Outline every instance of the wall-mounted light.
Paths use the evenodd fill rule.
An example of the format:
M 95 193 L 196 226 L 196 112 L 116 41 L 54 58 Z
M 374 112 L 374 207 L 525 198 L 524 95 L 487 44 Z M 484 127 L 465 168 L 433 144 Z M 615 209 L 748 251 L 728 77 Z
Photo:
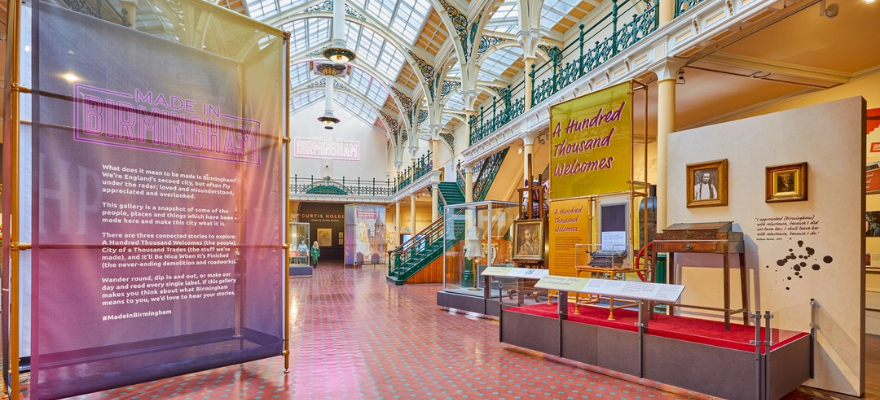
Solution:
M 826 0 L 822 0 L 820 3 L 820 16 L 824 16 L 828 18 L 833 18 L 837 16 L 839 12 L 839 4 L 835 3 L 829 4 L 831 5 L 826 5 Z
M 68 73 L 63 75 L 63 78 L 69 82 L 73 83 L 79 80 L 79 77 L 71 73 Z

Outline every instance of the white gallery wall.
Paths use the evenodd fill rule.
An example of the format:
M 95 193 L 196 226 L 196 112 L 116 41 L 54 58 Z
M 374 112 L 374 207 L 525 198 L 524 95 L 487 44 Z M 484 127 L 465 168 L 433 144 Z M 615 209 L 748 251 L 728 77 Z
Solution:
M 299 179 L 309 179 L 313 174 L 316 180 L 327 175 L 334 179 L 346 178 L 346 184 L 351 179 L 361 178 L 362 182 L 371 181 L 374 177 L 377 182 L 385 182 L 388 169 L 388 149 L 385 135 L 352 114 L 338 104 L 334 104 L 334 115 L 342 121 L 331 130 L 326 130 L 317 118 L 324 114 L 324 102 L 319 102 L 292 116 L 290 127 L 291 146 L 294 146 L 296 138 L 351 142 L 359 142 L 359 160 L 355 161 L 321 157 L 313 158 L 298 156 L 291 150 L 291 179 L 295 173 Z
M 865 103 L 860 96 L 676 133 L 669 135 L 667 223 L 732 221 L 744 233 L 752 310 L 774 312 L 773 327 L 808 332 L 811 323 L 810 300 L 817 300 L 818 345 L 815 350 L 815 378 L 807 382 L 809 386 L 857 396 L 864 392 L 864 299 L 865 127 Z M 722 259 L 720 255 L 676 255 L 676 273 L 686 287 L 681 303 L 718 307 L 722 305 Z M 727 207 L 686 208 L 686 193 L 693 191 L 686 184 L 686 164 L 727 158 L 729 198 Z M 808 201 L 765 203 L 765 166 L 808 162 Z M 738 259 L 731 256 L 731 306 L 737 309 L 740 303 Z M 792 217 L 807 222 L 808 230 L 793 230 Z M 685 314 L 713 317 L 694 310 L 684 310 Z

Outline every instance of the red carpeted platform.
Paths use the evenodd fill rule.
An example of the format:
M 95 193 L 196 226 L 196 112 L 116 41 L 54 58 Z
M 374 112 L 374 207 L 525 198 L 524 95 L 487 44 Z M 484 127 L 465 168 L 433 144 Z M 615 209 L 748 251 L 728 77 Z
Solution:
M 755 339 L 755 328 L 732 323 L 729 331 L 725 331 L 723 322 L 660 314 L 655 314 L 654 319 L 649 321 L 646 333 L 658 336 L 744 351 L 754 352 L 755 347 L 748 342 Z M 638 312 L 629 310 L 619 309 L 614 312 L 615 320 L 608 320 L 609 309 L 586 306 L 579 306 L 580 315 L 574 315 L 574 305 L 569 303 L 568 320 L 570 321 L 635 332 L 637 331 Z M 510 308 L 504 310 L 555 319 L 558 317 L 556 303 Z M 771 350 L 781 347 L 797 339 L 808 335 L 809 333 L 772 329 L 771 336 L 774 343 Z M 762 341 L 766 333 L 763 327 L 761 333 Z M 766 352 L 762 345 L 761 353 Z

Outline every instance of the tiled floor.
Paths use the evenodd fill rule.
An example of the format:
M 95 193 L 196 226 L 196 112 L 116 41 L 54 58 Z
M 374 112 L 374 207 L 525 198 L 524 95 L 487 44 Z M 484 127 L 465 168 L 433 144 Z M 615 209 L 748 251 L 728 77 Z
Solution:
M 312 278 L 291 278 L 291 372 L 285 376 L 281 357 L 172 378 L 78 397 L 82 399 L 179 399 L 183 400 L 286 399 L 586 399 L 668 399 L 693 397 L 686 394 L 678 395 L 509 350 L 508 346 L 498 343 L 498 322 L 446 312 L 436 306 L 437 285 L 414 285 L 396 286 L 386 283 L 384 269 L 377 267 L 355 269 L 326 264 L 320 266 Z

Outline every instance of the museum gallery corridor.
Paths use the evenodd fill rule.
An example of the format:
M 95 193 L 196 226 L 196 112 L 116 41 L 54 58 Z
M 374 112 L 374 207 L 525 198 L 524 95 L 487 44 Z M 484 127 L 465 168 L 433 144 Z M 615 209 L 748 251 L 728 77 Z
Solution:
M 448 312 L 436 307 L 436 295 L 439 285 L 412 285 L 396 286 L 386 283 L 384 267 L 342 268 L 341 264 L 324 263 L 312 278 L 291 278 L 291 372 L 287 375 L 282 374 L 283 360 L 279 357 L 146 383 L 77 397 L 81 399 L 178 399 L 185 400 L 244 399 L 249 400 L 272 399 L 523 399 L 659 399 L 706 398 L 702 395 L 685 392 L 674 394 L 509 350 L 510 346 L 498 343 L 498 322 Z M 811 398 L 793 394 L 787 398 Z

